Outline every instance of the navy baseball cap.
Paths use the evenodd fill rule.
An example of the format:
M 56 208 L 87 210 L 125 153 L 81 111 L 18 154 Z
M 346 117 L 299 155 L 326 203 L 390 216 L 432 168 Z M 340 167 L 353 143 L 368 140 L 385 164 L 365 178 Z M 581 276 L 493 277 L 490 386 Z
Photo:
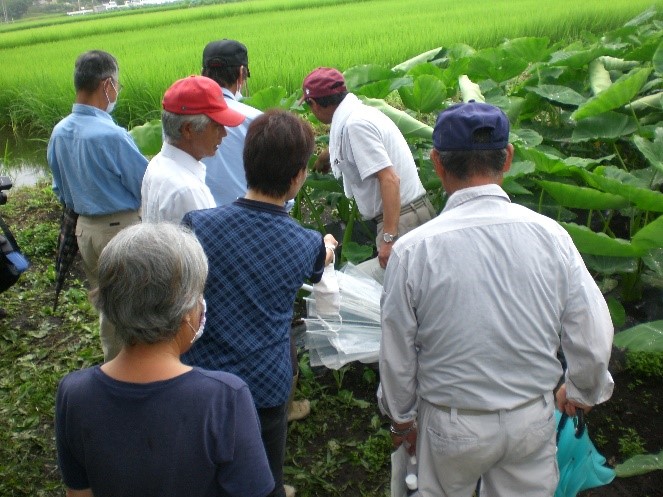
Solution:
M 442 151 L 487 150 L 505 149 L 508 145 L 510 124 L 508 118 L 500 108 L 486 103 L 471 101 L 469 102 L 456 104 L 442 111 L 439 115 L 433 131 L 433 144 L 436 149 Z M 474 141 L 474 133 L 480 129 L 486 129 L 489 140 Z

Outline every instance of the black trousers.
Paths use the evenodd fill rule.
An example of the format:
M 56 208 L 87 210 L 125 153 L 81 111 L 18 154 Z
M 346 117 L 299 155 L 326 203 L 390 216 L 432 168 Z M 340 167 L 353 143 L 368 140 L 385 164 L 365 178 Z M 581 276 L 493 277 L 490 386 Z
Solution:
M 287 408 L 288 404 L 285 403 L 274 407 L 264 408 L 258 408 L 257 411 L 261 426 L 261 435 L 267 456 L 268 461 L 275 483 L 275 487 L 268 497 L 285 497 L 283 477 L 283 468 L 285 456 L 285 450 L 287 430 Z

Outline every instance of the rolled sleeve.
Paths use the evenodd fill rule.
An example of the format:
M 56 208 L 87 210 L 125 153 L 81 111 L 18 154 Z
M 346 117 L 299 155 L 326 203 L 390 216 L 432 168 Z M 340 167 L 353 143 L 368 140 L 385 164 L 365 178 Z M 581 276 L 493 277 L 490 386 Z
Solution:
M 579 253 L 572 247 L 568 304 L 563 315 L 562 326 L 561 345 L 567 362 L 566 381 L 568 399 L 590 406 L 607 401 L 612 395 L 614 383 L 608 369 L 608 365 L 611 353 L 614 330 L 606 302 L 598 287 L 584 265 Z
M 392 253 L 387 267 L 383 292 L 381 299 L 381 320 L 382 330 L 379 365 L 381 382 L 381 404 L 386 414 L 395 422 L 402 423 L 416 419 L 418 406 L 417 387 L 417 353 L 415 343 L 417 331 L 417 322 L 415 311 L 410 303 L 411 292 L 408 286 L 407 275 L 397 254 Z

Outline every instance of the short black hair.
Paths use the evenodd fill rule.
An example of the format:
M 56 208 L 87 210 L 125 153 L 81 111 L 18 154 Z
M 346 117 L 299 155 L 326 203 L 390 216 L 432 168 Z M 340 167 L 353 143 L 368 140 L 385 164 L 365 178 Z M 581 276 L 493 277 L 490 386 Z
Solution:
M 347 96 L 348 92 L 343 92 L 335 94 L 326 96 L 323 97 L 311 98 L 309 99 L 314 101 L 320 106 L 325 108 L 331 106 L 336 106 L 340 104 L 346 96 Z
M 245 141 L 243 156 L 247 187 L 271 197 L 279 197 L 287 193 L 290 188 L 291 182 L 301 170 L 306 168 L 309 160 L 313 152 L 315 143 L 313 130 L 310 124 L 292 113 L 281 109 L 273 109 L 266 112 L 254 120 L 249 127 Z
M 92 93 L 97 89 L 102 81 L 110 77 L 117 76 L 118 70 L 117 60 L 109 53 L 98 50 L 94 50 L 83 53 L 75 61 L 74 84 L 76 91 L 82 90 Z
M 204 67 L 202 71 L 202 75 L 212 79 L 221 86 L 227 88 L 235 84 L 238 80 L 240 78 L 242 66 L 230 66 L 225 65 L 221 66 Z M 245 77 L 248 76 L 248 72 L 247 68 L 244 68 L 245 73 Z
M 496 149 L 494 150 L 474 150 L 442 151 L 438 150 L 439 157 L 445 170 L 460 180 L 466 180 L 475 175 L 479 175 L 500 176 L 507 157 L 506 149 Z M 491 138 L 492 130 L 487 128 L 480 128 L 475 131 L 473 135 L 474 142 L 479 143 L 484 143 Z

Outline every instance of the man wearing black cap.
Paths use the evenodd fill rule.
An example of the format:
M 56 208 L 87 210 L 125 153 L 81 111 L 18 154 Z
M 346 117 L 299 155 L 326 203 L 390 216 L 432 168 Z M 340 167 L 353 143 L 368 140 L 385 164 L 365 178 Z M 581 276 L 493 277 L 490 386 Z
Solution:
M 359 268 L 381 282 L 394 241 L 401 235 L 431 219 L 435 212 L 420 181 L 409 146 L 397 126 L 384 114 L 377 109 L 364 105 L 353 93 L 348 93 L 343 75 L 335 68 L 321 67 L 308 74 L 303 83 L 303 98 L 317 119 L 326 124 L 330 124 L 329 151 L 332 170 L 337 177 L 342 176 L 346 196 L 355 200 L 358 209 L 363 218 L 377 222 L 377 237 L 378 257 L 361 264 Z
M 614 331 L 607 305 L 567 232 L 553 220 L 511 202 L 500 186 L 515 152 L 509 141 L 509 122 L 502 110 L 484 103 L 469 102 L 452 106 L 439 115 L 434 131 L 431 158 L 449 198 L 443 211 L 436 219 L 404 236 L 393 249 L 386 272 L 382 303 L 382 338 L 380 356 L 381 406 L 392 421 L 391 431 L 394 444 L 416 451 L 421 495 L 470 496 L 479 478 L 487 494 L 497 496 L 553 496 L 558 482 L 553 391 L 564 371 L 556 353 L 561 346 L 568 365 L 563 384 L 557 392 L 557 407 L 572 416 L 610 398 L 614 384 L 607 369 Z
M 248 53 L 245 45 L 235 40 L 224 39 L 208 43 L 204 49 L 202 75 L 211 78 L 221 86 L 224 98 L 230 108 L 246 116 L 245 121 L 240 125 L 227 131 L 227 135 L 215 155 L 203 160 L 207 167 L 206 182 L 214 198 L 217 205 L 227 205 L 246 193 L 247 187 L 243 162 L 243 153 L 244 143 L 248 128 L 252 121 L 263 113 L 259 110 L 240 102 L 242 97 L 241 91 L 250 75 L 248 64 Z

